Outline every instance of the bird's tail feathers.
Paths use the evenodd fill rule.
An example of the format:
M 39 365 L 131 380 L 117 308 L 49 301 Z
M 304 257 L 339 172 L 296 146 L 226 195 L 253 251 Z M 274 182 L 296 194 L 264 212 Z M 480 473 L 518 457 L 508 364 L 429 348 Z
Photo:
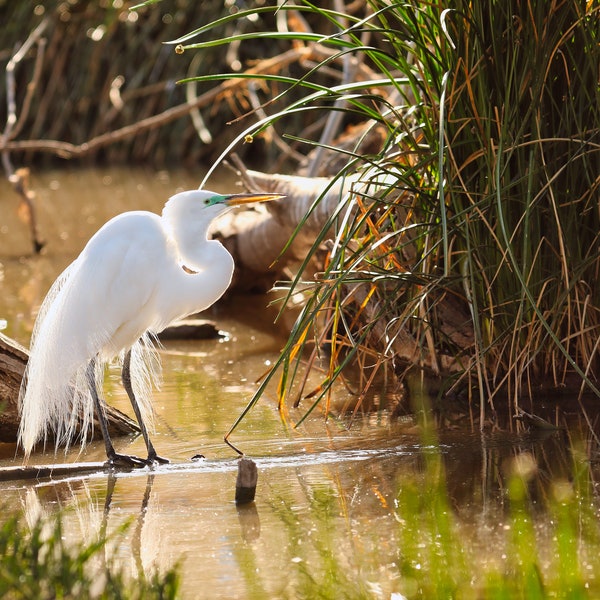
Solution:
M 90 414 L 93 414 L 93 403 L 87 391 L 87 364 L 82 365 L 75 357 L 78 352 L 72 352 L 61 332 L 69 321 L 61 302 L 57 302 L 57 298 L 64 292 L 64 285 L 76 270 L 75 262 L 59 276 L 51 288 L 42 304 L 33 330 L 30 353 L 19 395 L 19 406 L 21 414 L 18 437 L 27 458 L 36 444 L 41 441 L 46 443 L 50 431 L 54 431 L 54 438 L 62 443 L 69 442 L 78 426 L 78 415 L 82 415 L 83 423 L 89 423 Z
M 21 417 L 19 432 L 19 441 L 27 458 L 39 442 L 46 444 L 50 432 L 57 446 L 64 446 L 67 451 L 77 440 L 83 449 L 93 433 L 95 404 L 89 385 L 89 377 L 93 376 L 100 395 L 103 386 L 104 370 L 102 361 L 96 359 L 93 372 L 90 372 L 89 362 L 79 365 L 73 375 L 57 378 L 49 385 L 48 378 L 43 375 L 47 372 L 47 366 L 38 364 L 40 357 L 35 355 L 28 363 L 19 398 Z M 151 401 L 153 387 L 160 387 L 161 379 L 160 360 L 151 335 L 147 334 L 132 347 L 130 372 L 132 386 L 145 424 L 151 432 L 154 427 L 154 413 Z
M 20 403 L 21 416 L 18 437 L 27 459 L 36 444 L 43 441 L 45 445 L 51 433 L 57 447 L 64 445 L 67 450 L 78 437 L 83 448 L 92 430 L 94 410 L 94 402 L 89 390 L 88 379 L 88 364 L 82 364 L 71 378 L 67 378 L 58 385 L 49 386 L 43 377 L 35 376 L 35 363 L 33 369 L 29 368 L 21 388 Z M 94 375 L 98 381 L 101 368 L 97 367 Z

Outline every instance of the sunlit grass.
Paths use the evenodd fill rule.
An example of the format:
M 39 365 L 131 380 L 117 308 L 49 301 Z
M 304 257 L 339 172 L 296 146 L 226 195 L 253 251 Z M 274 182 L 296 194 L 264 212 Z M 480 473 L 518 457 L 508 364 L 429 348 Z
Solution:
M 497 398 L 507 399 L 508 414 L 541 384 L 598 393 L 600 321 L 600 215 L 597 209 L 600 180 L 599 5 L 593 2 L 470 1 L 388 2 L 370 0 L 350 14 L 306 2 L 244 11 L 203 26 L 177 42 L 185 52 L 268 37 L 283 47 L 320 47 L 309 63 L 264 76 L 248 73 L 221 74 L 215 80 L 235 77 L 262 80 L 263 101 L 271 113 L 261 116 L 223 152 L 222 158 L 244 140 L 254 140 L 271 129 L 296 148 L 335 150 L 335 141 L 321 137 L 332 112 L 342 113 L 345 123 L 365 122 L 384 133 L 381 148 L 367 155 L 352 147 L 343 149 L 343 169 L 328 175 L 337 180 L 359 172 L 361 179 L 315 241 L 303 266 L 316 256 L 321 268 L 313 281 L 306 281 L 302 268 L 288 285 L 289 296 L 303 289 L 306 301 L 274 370 L 280 376 L 279 400 L 302 405 L 306 416 L 319 405 L 329 411 L 335 381 L 343 375 L 356 394 L 355 409 L 367 408 L 368 390 L 379 386 L 393 397 L 412 371 L 442 377 L 441 395 L 450 389 L 480 403 L 479 424 L 484 427 Z M 478 598 L 596 598 L 600 592 L 595 574 L 600 570 L 597 499 L 590 485 L 589 462 L 574 448 L 572 478 L 554 481 L 532 495 L 538 467 L 532 455 L 518 452 L 503 473 L 500 519 L 467 536 L 450 494 L 441 456 L 434 439 L 427 440 L 423 472 L 403 477 L 389 511 L 383 525 L 395 524 L 396 543 L 390 555 L 342 543 L 332 515 L 343 515 L 354 536 L 347 500 L 337 489 L 312 497 L 309 517 L 296 514 L 291 503 L 281 502 L 281 522 L 292 536 L 315 531 L 290 558 L 290 582 L 282 597 L 329 597 L 333 588 L 337 597 Z M 210 36 L 218 26 L 255 15 L 256 32 L 228 37 Z M 293 398 L 289 392 L 306 370 L 322 372 L 322 385 Z M 346 78 L 348 55 L 370 72 L 369 80 Z M 312 26 L 303 30 L 279 26 L 295 10 Z M 322 568 L 307 572 L 304 555 L 319 555 Z M 318 118 L 323 128 L 310 136 L 308 123 Z

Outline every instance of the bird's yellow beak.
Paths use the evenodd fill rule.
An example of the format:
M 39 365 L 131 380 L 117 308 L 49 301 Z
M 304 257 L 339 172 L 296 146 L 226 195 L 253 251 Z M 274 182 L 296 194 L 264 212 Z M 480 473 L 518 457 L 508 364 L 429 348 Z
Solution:
M 236 206 L 251 203 L 271 201 L 286 197 L 282 194 L 274 194 L 254 193 L 252 194 L 233 194 L 225 197 L 225 204 L 229 206 Z

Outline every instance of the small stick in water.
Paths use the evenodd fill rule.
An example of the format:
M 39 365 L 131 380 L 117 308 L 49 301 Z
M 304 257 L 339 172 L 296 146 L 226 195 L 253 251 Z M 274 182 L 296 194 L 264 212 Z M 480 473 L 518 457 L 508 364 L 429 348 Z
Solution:
M 235 500 L 236 504 L 247 504 L 254 501 L 257 484 L 258 474 L 256 463 L 252 460 L 245 457 L 240 457 L 238 464 L 238 473 L 236 483 L 236 489 Z

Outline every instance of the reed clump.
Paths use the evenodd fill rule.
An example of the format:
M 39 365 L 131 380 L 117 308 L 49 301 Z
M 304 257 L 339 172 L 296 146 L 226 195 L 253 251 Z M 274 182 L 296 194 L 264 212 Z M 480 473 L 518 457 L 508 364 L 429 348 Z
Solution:
M 469 400 L 461 409 L 482 425 L 496 416 L 497 397 L 511 414 L 523 399 L 547 388 L 600 395 L 597 378 L 600 331 L 599 249 L 600 93 L 597 78 L 600 67 L 600 6 L 590 1 L 536 3 L 526 0 L 473 3 L 466 0 L 392 3 L 372 0 L 325 8 L 306 2 L 228 11 L 214 2 L 215 20 L 206 23 L 207 4 L 150 3 L 130 13 L 125 5 L 78 2 L 49 4 L 44 11 L 52 16 L 44 52 L 50 61 L 38 79 L 39 90 L 18 139 L 46 136 L 82 143 L 92 135 L 124 125 L 127 114 L 139 117 L 161 113 L 170 95 L 182 96 L 192 83 L 199 90 L 238 81 L 202 110 L 211 120 L 221 110 L 219 147 L 260 148 L 260 157 L 278 158 L 277 167 L 338 179 L 358 177 L 330 216 L 284 294 L 287 299 L 304 293 L 305 303 L 274 372 L 281 373 L 279 393 L 282 406 L 293 387 L 296 403 L 309 397 L 308 412 L 325 400 L 327 411 L 334 383 L 342 373 L 355 395 L 353 409 L 404 405 L 406 375 L 416 370 L 438 380 L 439 397 Z M 97 148 L 89 157 L 122 161 L 176 159 L 195 164 L 213 155 L 218 146 L 199 141 L 203 126 L 182 119 Z M 11 24 L 24 22 L 24 3 L 3 4 L 11 25 L 3 31 L 3 49 L 19 38 Z M 28 82 L 34 80 L 35 60 L 19 71 L 21 102 Z M 305 389 L 303 370 L 313 372 L 325 372 L 317 388 Z M 120 45 L 128 51 L 124 64 L 114 65 Z M 226 128 L 232 114 L 245 117 Z M 86 45 L 74 45 L 82 36 L 91 41 Z M 68 69 L 72 56 L 82 61 Z
M 325 400 L 328 411 L 333 383 L 343 373 L 357 396 L 353 408 L 381 406 L 403 396 L 402 385 L 407 374 L 416 370 L 438 379 L 439 397 L 468 398 L 470 417 L 484 425 L 498 407 L 497 397 L 510 412 L 539 389 L 562 389 L 598 395 L 598 340 L 600 336 L 599 242 L 600 90 L 597 80 L 600 64 L 600 7 L 592 1 L 537 3 L 524 0 L 443 3 L 438 1 L 391 3 L 374 0 L 353 5 L 353 12 L 318 8 L 307 2 L 279 10 L 289 27 L 268 33 L 277 40 L 321 49 L 323 58 L 310 65 L 298 80 L 272 74 L 262 80 L 281 86 L 280 98 L 304 88 L 302 100 L 289 96 L 287 108 L 263 118 L 248 134 L 275 130 L 291 143 L 313 150 L 301 164 L 307 173 L 316 173 L 339 145 L 324 133 L 333 120 L 338 128 L 362 123 L 355 133 L 355 145 L 340 144 L 337 180 L 359 173 L 361 181 L 343 198 L 289 288 L 289 295 L 303 291 L 307 299 L 278 364 L 282 400 L 303 371 L 325 370 L 321 385 L 311 393 L 301 390 L 295 401 L 310 396 L 308 412 Z M 323 114 L 322 129 L 298 135 L 278 130 L 292 114 Z M 228 44 L 234 39 L 210 35 L 221 20 L 194 31 L 184 42 L 190 50 Z M 328 35 L 290 25 L 296 12 L 308 23 L 327 22 Z M 379 146 L 368 154 L 359 150 L 361 142 L 374 130 L 382 137 Z M 320 264 L 319 274 L 311 282 L 302 275 L 312 258 Z M 316 77 L 330 76 L 328 85 Z

